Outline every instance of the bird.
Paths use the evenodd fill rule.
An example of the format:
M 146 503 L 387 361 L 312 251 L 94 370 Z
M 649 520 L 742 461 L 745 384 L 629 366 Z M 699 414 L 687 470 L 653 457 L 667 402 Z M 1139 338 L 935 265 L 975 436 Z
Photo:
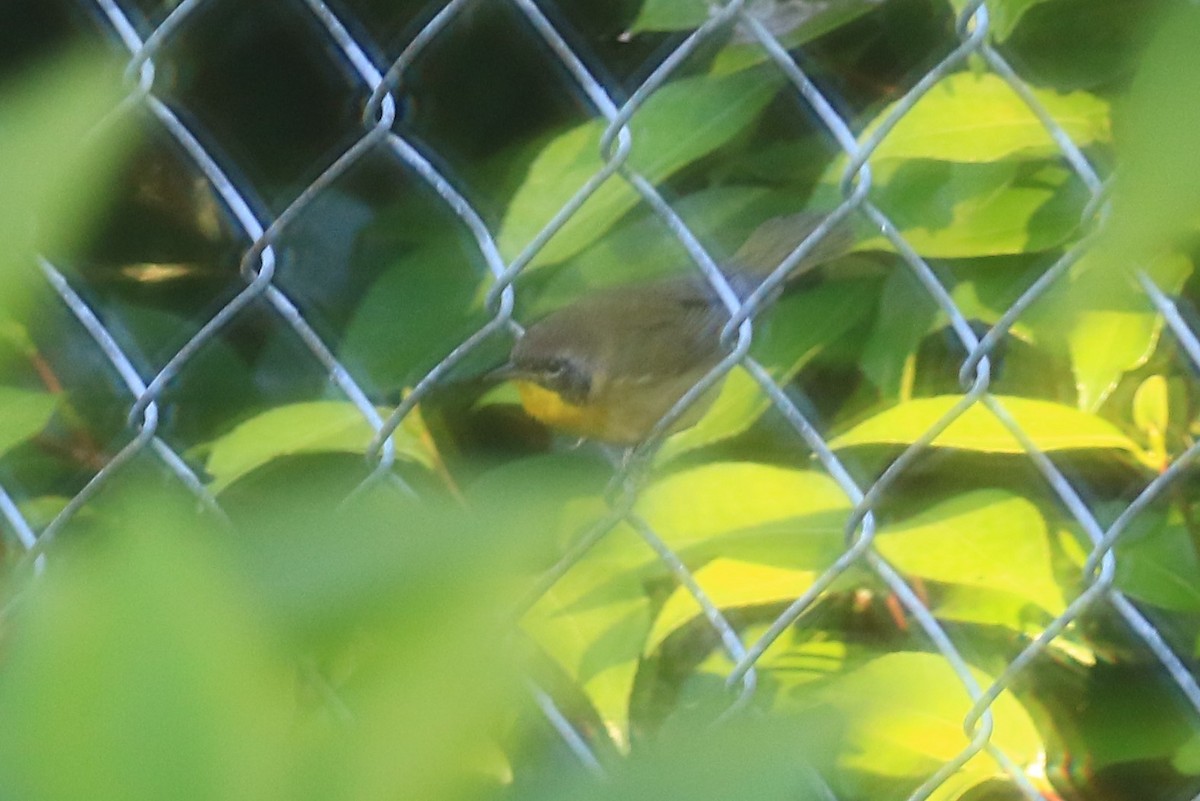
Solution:
M 728 354 L 720 333 L 732 317 L 714 288 L 697 272 L 596 290 L 530 324 L 512 346 L 508 361 L 490 374 L 493 381 L 514 381 L 525 413 L 554 430 L 612 445 L 629 447 L 644 442 L 676 402 Z M 731 288 L 743 302 L 827 217 L 810 211 L 771 218 L 758 227 L 722 270 Z M 849 251 L 854 242 L 848 225 L 839 222 L 788 275 L 788 281 Z M 698 397 L 673 424 L 671 434 L 696 424 L 716 400 L 721 381 Z M 769 304 L 781 293 L 778 289 L 766 297 Z

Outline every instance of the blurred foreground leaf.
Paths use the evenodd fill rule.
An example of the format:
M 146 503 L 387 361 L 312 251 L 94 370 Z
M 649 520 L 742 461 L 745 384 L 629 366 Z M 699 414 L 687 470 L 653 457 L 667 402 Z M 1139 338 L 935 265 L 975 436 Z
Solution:
M 0 88 L 0 231 L 0 275 L 5 283 L 0 309 L 11 309 L 21 301 L 14 267 L 30 261 L 35 247 L 62 249 L 84 235 L 103 191 L 109 186 L 120 159 L 136 140 L 128 132 L 129 115 L 110 119 L 105 126 L 96 126 L 115 109 L 125 92 L 111 63 L 98 52 L 84 49 L 42 64 L 37 71 Z
M 52 569 L 28 590 L 0 666 L 0 713 L 9 724 L 0 729 L 0 795 L 28 800 L 82 798 L 283 799 L 294 766 L 292 678 L 260 616 L 252 611 L 246 594 L 203 539 L 206 533 L 155 503 L 138 504 L 138 526 L 110 531 L 73 549 L 56 551 Z
M 57 404 L 57 399 L 53 394 L 0 385 L 0 456 L 6 454 L 9 450 L 39 433 L 49 421 Z

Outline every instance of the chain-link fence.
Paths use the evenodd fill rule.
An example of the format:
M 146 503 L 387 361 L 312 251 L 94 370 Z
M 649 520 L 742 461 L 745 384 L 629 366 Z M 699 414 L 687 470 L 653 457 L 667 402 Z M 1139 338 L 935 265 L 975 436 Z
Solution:
M 179 331 L 167 332 L 156 342 L 137 341 L 139 326 L 114 311 L 113 297 L 138 291 L 133 279 L 123 284 L 97 269 L 71 268 L 49 255 L 37 259 L 45 280 L 93 344 L 83 361 L 104 360 L 104 372 L 119 375 L 124 399 L 107 403 L 119 407 L 129 421 L 117 448 L 95 445 L 89 469 L 73 477 L 79 483 L 56 511 L 38 523 L 23 504 L 30 498 L 21 479 L 0 488 L 5 529 L 18 539 L 25 552 L 22 564 L 45 566 L 58 533 L 82 514 L 103 488 L 150 453 L 214 515 L 223 516 L 221 492 L 233 481 L 161 432 L 165 421 L 186 427 L 185 417 L 198 408 L 171 395 L 221 339 L 271 331 L 273 358 L 297 361 L 315 391 L 306 399 L 298 389 L 292 399 L 303 402 L 319 395 L 352 405 L 373 434 L 365 451 L 371 470 L 350 496 L 382 482 L 421 497 L 424 490 L 396 465 L 405 458 L 397 438 L 427 400 L 509 343 L 537 316 L 518 312 L 523 283 L 545 264 L 563 259 L 545 255 L 566 234 L 592 225 L 597 233 L 586 240 L 594 245 L 612 223 L 593 207 L 605 193 L 625 192 L 628 201 L 608 204 L 621 211 L 638 206 L 661 222 L 653 236 L 674 239 L 729 315 L 721 333 L 727 352 L 671 409 L 642 442 L 616 461 L 604 513 L 586 523 L 551 568 L 533 582 L 520 608 L 532 611 L 576 567 L 619 528 L 636 533 L 676 589 L 664 608 L 698 610 L 728 660 L 724 680 L 730 688 L 726 717 L 753 703 L 761 690 L 764 659 L 780 640 L 809 625 L 814 609 L 844 588 L 849 577 L 878 586 L 897 627 L 913 627 L 971 700 L 951 758 L 943 759 L 910 790 L 908 798 L 954 797 L 955 776 L 981 751 L 992 758 L 1024 798 L 1041 799 L 1049 790 L 1029 754 L 1008 754 L 992 711 L 999 697 L 1029 684 L 1032 666 L 1059 653 L 1065 636 L 1101 607 L 1128 629 L 1127 645 L 1170 682 L 1170 704 L 1195 733 L 1200 730 L 1200 687 L 1177 619 L 1169 632 L 1123 590 L 1122 571 L 1120 545 L 1140 519 L 1173 492 L 1184 498 L 1192 487 L 1186 474 L 1200 446 L 1163 449 L 1156 474 L 1137 473 L 1142 484 L 1117 505 L 1107 498 L 1100 510 L 1094 478 L 1069 458 L 1072 449 L 1091 447 L 1125 448 L 1126 437 L 1115 428 L 1097 433 L 1070 416 L 1045 420 L 1032 413 L 1023 401 L 995 389 L 998 368 L 1014 338 L 1029 341 L 1021 332 L 1031 309 L 1057 295 L 1091 291 L 1072 271 L 1106 245 L 1102 235 L 1113 213 L 1105 169 L 1098 166 L 1089 132 L 1081 133 L 1074 109 L 1054 105 L 1064 98 L 1030 87 L 997 46 L 996 24 L 1012 29 L 1015 3 L 975 1 L 956 4 L 954 30 L 958 43 L 942 52 L 921 54 L 926 63 L 911 87 L 893 91 L 864 132 L 856 131 L 845 102 L 820 87 L 837 82 L 826 73 L 817 83 L 807 69 L 806 52 L 815 31 L 800 44 L 790 36 L 824 14 L 844 15 L 824 25 L 833 31 L 887 4 L 857 3 L 850 12 L 814 3 L 680 3 L 669 13 L 682 20 L 637 55 L 642 67 L 624 76 L 629 91 L 617 90 L 603 58 L 581 46 L 578 17 L 587 13 L 532 0 L 453 0 L 400 23 L 384 22 L 379 9 L 350 10 L 350 4 L 327 5 L 319 0 L 294 0 L 251 9 L 212 0 L 183 0 L 166 9 L 142 9 L 118 0 L 79 0 L 91 20 L 78 26 L 87 36 L 122 46 L 128 94 L 112 115 L 139 118 L 153 140 L 197 178 L 186 186 L 192 216 L 207 203 L 215 208 L 213 227 L 222 231 L 208 242 L 215 260 L 235 258 L 240 285 L 230 283 L 231 270 L 207 285 L 194 263 L 182 258 L 179 270 L 193 272 L 184 292 L 190 309 L 203 308 L 204 319 L 183 338 Z M 789 380 L 796 371 L 779 370 L 752 354 L 760 317 L 774 301 L 774 291 L 835 228 L 857 225 L 908 279 L 913 313 L 939 318 L 962 391 L 928 398 L 921 417 L 889 420 L 898 433 L 861 434 L 861 442 L 876 446 L 891 444 L 895 449 L 878 470 L 867 469 L 852 448 L 855 429 L 830 432 L 821 414 Z M 740 596 L 720 581 L 711 584 L 714 553 L 700 559 L 660 530 L 662 517 L 642 503 L 648 491 L 660 506 L 672 497 L 652 494 L 661 474 L 663 445 L 691 404 L 722 384 L 736 370 L 755 397 L 764 397 L 787 424 L 773 429 L 777 448 L 812 454 L 815 465 L 844 496 L 844 508 L 837 512 L 844 540 L 835 555 L 792 591 Z M 637 159 L 639 136 L 653 140 L 654 102 L 686 79 L 696 107 L 708 112 L 701 83 L 725 79 L 718 68 L 697 77 L 694 59 L 735 51 L 742 54 L 754 75 L 769 83 L 758 107 L 779 118 L 800 115 L 830 147 L 826 180 L 808 205 L 826 214 L 824 221 L 777 264 L 763 286 L 750 295 L 736 292 L 713 250 L 708 229 L 698 236 L 678 207 L 686 205 L 686 192 L 665 181 L 670 172 L 652 158 Z M 934 568 L 924 569 L 910 552 L 883 545 L 877 537 L 904 482 L 920 481 L 932 448 L 980 452 L 1003 472 L 1033 467 L 1037 477 L 1021 479 L 1047 505 L 1058 510 L 1064 526 L 1082 535 L 1073 575 L 1062 581 L 1073 590 L 1060 603 L 1038 603 L 1045 616 L 1037 625 L 1017 626 L 1002 668 L 987 676 L 972 667 L 978 654 L 965 654 L 957 634 L 971 617 L 956 618 L 943 597 L 931 601 L 925 582 L 955 584 Z M 903 150 L 897 140 L 915 136 L 905 124 L 931 125 L 921 104 L 956 95 L 979 96 L 1002 91 L 1013 97 L 1006 123 L 1028 129 L 1035 120 L 1038 145 L 1050 149 L 1039 164 L 1052 163 L 1071 187 L 1070 236 L 1044 249 L 1034 269 L 1023 271 L 1019 286 L 984 327 L 979 314 L 963 310 L 965 280 L 951 278 L 940 258 L 955 258 L 924 240 L 910 241 L 926 215 L 925 231 L 941 226 L 951 230 L 963 220 L 952 210 L 950 223 L 934 220 L 947 212 L 934 194 L 914 200 L 901 214 L 918 219 L 896 219 L 889 188 L 898 185 L 891 167 L 875 165 Z M 486 266 L 487 281 L 470 289 L 476 294 L 470 326 L 451 346 L 413 361 L 424 366 L 390 407 L 381 410 L 381 382 L 361 360 L 345 357 L 337 323 L 330 323 L 303 282 L 312 278 L 323 286 L 352 280 L 338 274 L 350 251 L 327 237 L 351 226 L 359 207 L 322 205 L 342 181 L 359 179 L 385 195 L 392 182 L 428 196 L 438 216 L 456 218 L 475 253 L 459 260 Z M 455 30 L 468 27 L 483 5 L 493 15 L 503 5 L 503 36 L 519 36 L 543 82 L 535 92 L 561 95 L 545 103 L 562 105 L 549 115 L 580 114 L 591 121 L 597 140 L 580 139 L 601 158 L 596 169 L 565 163 L 559 169 L 565 186 L 540 190 L 549 198 L 567 197 L 544 219 L 513 223 L 512 210 L 480 209 L 482 192 L 457 165 L 464 145 L 459 141 L 445 145 L 407 121 L 424 113 L 456 120 L 452 102 L 422 93 L 422 82 L 435 79 L 444 65 L 432 51 Z M 173 92 L 181 73 L 204 70 L 206 58 L 212 70 L 228 70 L 220 80 L 250 84 L 249 100 L 227 99 L 243 105 L 228 115 L 236 120 L 276 114 L 278 107 L 265 98 L 270 93 L 286 94 L 292 104 L 315 106 L 339 121 L 296 147 L 277 138 L 286 124 L 217 125 L 222 98 Z M 1174 300 L 1184 282 L 1148 269 L 1135 274 L 1142 291 L 1140 315 L 1152 318 L 1151 350 L 1163 325 L 1177 346 L 1184 375 L 1200 366 L 1200 344 Z M 258 30 L 274 29 L 289 46 L 310 51 L 310 63 L 277 69 L 261 40 L 240 41 L 230 33 L 229 54 L 211 51 L 219 39 L 210 32 L 241 14 L 259 15 Z M 603 774 L 605 760 L 553 690 L 530 684 L 537 703 L 580 761 Z M 991 545 L 983 546 L 977 518 L 967 517 L 955 524 L 964 549 L 991 547 L 1010 554 L 1024 546 L 1023 519 L 1012 509 L 1002 513 Z M 961 582 L 996 594 L 1035 597 L 1039 589 L 1020 590 L 1022 580 L 1037 585 L 1041 568 L 1030 560 L 1028 575 L 995 580 L 986 577 L 964 578 Z M 1078 334 L 1095 337 L 1136 337 L 1117 311 Z M 738 612 L 742 606 L 773 602 L 769 626 L 746 627 Z M 476 74 L 480 95 L 496 94 L 502 103 L 529 88 L 489 86 L 486 74 Z M 749 87 L 734 94 L 713 96 L 718 105 L 739 102 L 759 89 Z M 932 537 L 920 547 L 953 552 L 953 540 Z M 393 328 L 405 334 L 406 309 L 392 308 Z M 974 435 L 1011 440 L 1002 446 L 972 445 Z M 531 133 L 518 127 L 505 144 L 528 142 Z M 1185 581 L 1189 573 L 1164 571 L 1161 582 Z M 948 570 L 975 569 L 942 553 Z M 522 162 L 535 175 L 545 151 Z M 871 314 L 867 297 L 859 294 L 849 303 Z M 1153 787 L 1142 786 L 1142 798 L 1168 798 Z M 743 588 L 765 579 L 757 573 L 747 573 Z M 357 113 L 358 127 L 333 128 Z M 913 419 L 921 419 L 919 435 L 908 436 Z M 1137 295 L 1132 285 L 1120 284 L 1124 298 Z M 972 81 L 946 92 L 947 80 Z M 172 259 L 147 255 L 144 260 L 162 265 Z M 1072 437 L 1102 443 L 1094 446 L 1072 444 Z M 402 230 L 408 218 L 399 214 L 393 224 Z M 219 391 L 202 402 L 220 405 Z M 995 555 L 996 564 L 1012 565 L 1012 559 Z M 681 137 L 685 132 L 672 128 L 665 138 Z M 526 187 L 509 199 L 516 207 Z M 282 277 L 281 264 L 291 268 L 291 278 Z M 464 120 L 487 119 L 485 110 Z M 663 4 L 648 3 L 644 15 Z M 746 74 L 726 65 L 728 75 Z M 456 321 L 442 321 L 448 329 L 461 324 Z M 1177 794 L 1178 784 L 1160 791 Z M 416 227 L 428 222 L 413 214 Z M 779 97 L 793 104 L 783 111 Z M 254 52 L 253 64 L 240 60 Z M 676 503 L 703 502 L 695 497 Z M 145 269 L 138 280 L 149 283 Z M 164 355 L 162 342 L 172 343 Z

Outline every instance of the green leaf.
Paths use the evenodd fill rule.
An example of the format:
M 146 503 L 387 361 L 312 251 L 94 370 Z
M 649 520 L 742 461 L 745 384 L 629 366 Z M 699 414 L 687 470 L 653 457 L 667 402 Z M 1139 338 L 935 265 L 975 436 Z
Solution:
M 629 702 L 638 661 L 651 622 L 649 601 L 636 566 L 642 563 L 650 551 L 631 529 L 620 527 L 608 533 L 552 587 L 521 620 L 521 627 L 577 683 L 619 744 L 627 745 Z M 603 509 L 595 501 L 586 504 L 593 520 L 601 518 Z M 571 518 L 580 519 L 587 517 L 578 506 Z M 595 599 L 597 587 L 605 588 L 601 599 Z
M 634 34 L 650 31 L 668 31 L 692 29 L 701 25 L 708 19 L 710 6 L 706 0 L 644 0 L 639 13 L 629 28 L 629 33 Z
M 1026 499 L 1001 490 L 982 490 L 964 494 L 934 505 L 917 515 L 884 528 L 876 538 L 876 549 L 903 573 L 937 582 L 1006 593 L 1035 604 L 1052 616 L 1060 614 L 1065 607 L 1063 593 L 1054 578 L 1046 524 L 1037 507 Z
M 1192 776 L 1200 775 L 1200 734 L 1195 734 L 1185 743 L 1181 746 L 1171 760 L 1172 767 L 1181 773 Z
M 979 163 L 1010 159 L 1037 159 L 1059 156 L 1060 152 L 1047 130 L 1030 109 L 1001 77 L 988 73 L 959 72 L 948 76 L 935 85 L 895 126 L 871 156 L 872 163 L 887 159 L 928 159 L 956 162 Z M 1033 95 L 1078 147 L 1111 140 L 1109 106 L 1106 102 L 1085 92 L 1064 94 L 1032 88 Z M 869 137 L 892 112 L 894 104 L 883 110 L 867 128 L 862 138 Z
M 797 565 L 821 570 L 834 560 L 844 545 L 842 531 L 850 503 L 842 490 L 825 474 L 746 462 L 712 463 L 673 474 L 648 487 L 635 509 L 668 546 L 691 565 L 715 558 L 750 571 L 748 560 L 788 569 Z M 572 584 L 564 597 L 557 585 L 554 591 L 562 618 L 555 624 L 566 628 L 580 614 L 602 613 L 600 620 L 610 627 L 619 620 L 618 612 L 638 611 L 639 640 L 622 640 L 622 653 L 627 662 L 642 653 L 651 622 L 649 604 L 643 605 L 647 580 L 662 577 L 665 568 L 633 530 L 619 526 L 602 544 L 598 556 L 587 556 L 586 579 Z M 674 612 L 654 624 L 659 641 L 697 612 L 693 599 L 680 588 L 668 603 Z M 737 582 L 725 582 L 714 588 L 719 607 L 732 600 L 722 592 L 738 593 Z M 579 626 L 594 626 L 586 617 Z M 606 605 L 617 605 L 605 612 Z
M 1164 320 L 1124 266 L 1113 263 L 1100 245 L 1073 265 L 1066 280 L 1061 280 L 1028 311 L 1025 322 L 1031 332 L 1045 344 L 1064 348 L 1070 357 L 1078 394 L 1079 407 L 1087 412 L 1097 410 L 1109 396 L 1123 375 L 1142 366 L 1155 350 Z M 1178 292 L 1193 269 L 1190 260 L 1179 254 L 1170 254 L 1145 267 L 1165 293 Z
M 936 258 L 963 258 L 1028 253 L 1056 248 L 1068 240 L 1078 227 L 1087 198 L 1085 188 L 1069 169 L 1050 163 L 1006 161 L 975 163 L 915 159 L 888 161 L 876 168 L 876 204 L 890 217 L 908 243 L 922 256 Z M 893 248 L 887 240 L 876 233 L 858 245 L 862 248 Z M 839 172 L 828 169 L 821 197 L 832 196 Z
M 0 456 L 6 454 L 14 447 L 31 438 L 43 430 L 54 413 L 57 403 L 56 396 L 48 393 L 7 386 L 0 386 Z
M 861 359 L 861 368 L 864 374 L 875 386 L 883 399 L 899 401 L 905 393 L 905 385 L 910 383 L 918 346 L 938 318 L 938 307 L 929 294 L 911 272 L 905 269 L 893 269 L 886 279 L 871 333 Z
M 862 301 L 869 295 L 874 282 L 868 280 L 828 282 L 812 290 L 790 293 L 764 314 L 756 328 L 751 353 L 779 384 L 789 381 L 823 349 L 862 321 L 870 311 L 870 305 Z M 658 461 L 664 463 L 692 450 L 724 440 L 744 432 L 772 406 L 771 401 L 748 372 L 739 366 L 727 376 L 714 404 L 697 424 L 669 438 L 658 454 Z
M 987 626 L 999 626 L 1022 635 L 1033 637 L 1045 630 L 1046 617 L 1023 596 L 963 584 L 958 585 L 947 585 L 939 589 L 936 600 L 931 605 L 931 610 L 939 620 Z
M 1200 558 L 1197 554 L 1196 545 L 1179 511 L 1173 507 L 1168 515 L 1148 511 L 1134 519 L 1116 544 L 1116 587 L 1137 600 L 1159 607 L 1187 613 L 1200 612 Z
M 768 524 L 782 523 L 828 512 L 843 514 L 850 509 L 850 501 L 838 485 L 824 473 L 786 468 L 750 462 L 717 462 L 671 474 L 643 492 L 636 509 L 665 541 L 678 552 L 716 537 L 757 530 Z M 795 536 L 804 536 L 800 529 Z
M 1114 186 L 1112 219 L 1094 253 L 1105 264 L 1100 272 L 1121 272 L 1133 265 L 1145 265 L 1174 250 L 1189 251 L 1189 238 L 1200 224 L 1200 168 L 1194 155 L 1200 142 L 1194 112 L 1200 102 L 1200 80 L 1195 43 L 1200 35 L 1200 8 L 1189 4 L 1172 4 L 1170 13 L 1162 17 L 1158 34 L 1147 51 L 1125 102 L 1117 107 L 1119 135 L 1115 143 L 1119 168 Z
M 718 609 L 793 600 L 845 549 L 843 527 L 851 504 L 843 491 L 826 474 L 751 463 L 712 463 L 671 475 L 645 490 L 636 510 L 672 550 L 691 565 L 707 562 L 695 570 L 695 577 Z M 676 588 L 655 621 L 644 650 L 651 651 L 680 626 L 701 612 L 694 599 L 684 588 Z M 662 570 L 656 562 L 644 557 L 636 570 L 639 576 Z
M 423 246 L 397 257 L 367 292 L 351 318 L 341 349 L 341 356 L 380 387 L 393 391 L 413 384 L 440 359 L 485 322 L 486 314 L 474 301 L 481 272 L 473 262 L 470 249 L 457 243 L 450 229 L 445 229 L 445 234 L 432 244 Z
M 1041 86 L 1051 86 L 1062 90 L 1095 88 L 1098 92 L 1124 87 L 1128 75 L 1136 69 L 1146 49 L 1147 39 L 1157 25 L 1162 24 L 1162 11 L 1177 5 L 1170 0 L 1147 0 L 1133 4 L 1127 0 L 1056 0 L 1032 5 L 1005 42 L 1005 55 L 1020 66 L 1020 75 L 1029 82 Z
M 849 742 L 843 758 L 843 766 L 893 780 L 906 777 L 923 779 L 968 746 L 968 737 L 963 731 L 963 720 L 971 705 L 969 696 L 945 659 L 937 654 L 902 652 L 883 655 L 861 667 L 826 681 L 797 687 L 795 702 L 811 705 L 826 703 L 847 717 Z M 1044 746 L 1028 713 L 1007 690 L 990 707 L 996 726 L 991 742 L 1019 765 L 1033 764 Z M 974 784 L 1002 774 L 1002 769 L 986 753 L 975 756 L 958 775 Z M 994 679 L 973 669 L 971 674 L 982 687 L 988 687 Z
M 656 214 L 648 212 L 622 222 L 608 234 L 555 270 L 538 292 L 528 314 L 536 317 L 600 288 L 643 281 L 672 274 L 696 272 L 697 268 L 678 240 Z M 795 199 L 781 192 L 771 192 L 760 187 L 729 185 L 704 189 L 679 199 L 672 206 L 716 258 L 733 253 L 757 224 L 769 218 L 795 209 Z
M 1008 396 L 995 396 L 998 402 L 1042 451 L 1110 448 L 1123 450 L 1135 455 L 1141 454 L 1138 446 L 1113 425 L 1099 416 L 1053 402 Z M 830 446 L 835 449 L 865 445 L 905 445 L 914 441 L 926 432 L 962 398 L 958 396 L 937 396 L 904 402 L 866 420 L 831 441 Z M 989 410 L 977 402 L 956 419 L 933 441 L 932 446 L 996 453 L 1023 453 L 1020 444 Z
M 776 71 L 749 71 L 718 78 L 699 76 L 674 81 L 657 90 L 631 120 L 633 148 L 630 157 L 631 167 L 655 184 L 727 143 L 755 119 L 784 80 Z M 597 119 L 566 131 L 548 144 L 534 161 L 526 178 L 509 205 L 496 241 L 507 258 L 514 257 L 603 165 L 598 146 L 605 124 Z M 535 257 L 530 268 L 563 261 L 595 242 L 622 216 L 638 203 L 640 196 L 622 177 L 611 176 L 582 206 Z
M 995 40 L 1004 41 L 1010 36 L 1017 24 L 1029 9 L 1048 0 L 995 0 L 987 4 L 987 10 L 989 14 L 990 33 Z M 968 0 L 951 0 L 951 5 L 954 9 L 956 14 L 961 14 Z
M 694 572 L 695 578 L 713 604 L 722 611 L 756 605 L 790 602 L 803 595 L 820 575 L 819 571 L 789 569 L 719 557 Z M 692 593 L 678 587 L 669 598 L 656 618 L 647 638 L 644 651 L 648 654 L 658 648 L 667 637 L 679 628 L 703 613 Z
M 778 39 L 785 49 L 793 49 L 840 27 L 878 8 L 879 0 L 837 0 L 830 2 L 815 0 L 752 0 L 745 4 L 745 10 Z M 709 17 L 713 4 L 704 0 L 644 0 L 638 16 L 630 26 L 627 35 L 650 32 L 692 30 L 703 24 Z M 721 75 L 742 70 L 767 60 L 769 56 L 759 42 L 738 24 L 733 30 L 729 45 L 723 48 L 714 61 L 710 74 Z
M 26 590 L 0 666 L 0 709 L 8 724 L 0 732 L 0 795 L 21 799 L 238 798 L 280 799 L 289 797 L 295 769 L 295 667 L 274 649 L 274 640 L 226 565 L 206 548 L 212 533 L 185 526 L 186 516 L 166 513 L 160 503 L 141 503 L 136 508 L 135 525 L 86 539 L 87 549 L 60 553 L 52 569 Z
M 248 473 L 276 459 L 302 454 L 327 453 L 364 454 L 375 432 L 352 403 L 337 401 L 315 401 L 275 407 L 240 424 L 227 434 L 211 443 L 205 470 L 214 478 L 210 489 L 217 494 Z M 392 436 L 398 455 L 428 467 L 432 464 L 431 456 L 421 437 L 423 424 L 415 414 L 409 416 Z

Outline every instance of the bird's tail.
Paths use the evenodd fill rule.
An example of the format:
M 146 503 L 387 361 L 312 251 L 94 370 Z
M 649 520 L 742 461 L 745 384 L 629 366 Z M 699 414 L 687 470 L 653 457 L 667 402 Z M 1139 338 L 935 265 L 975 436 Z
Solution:
M 757 228 L 732 258 L 732 266 L 736 271 L 761 279 L 774 271 L 829 215 L 811 212 L 800 212 L 770 219 Z M 848 220 L 843 220 L 829 230 L 813 250 L 792 269 L 788 278 L 793 279 L 813 268 L 846 254 L 855 245 L 855 236 Z

